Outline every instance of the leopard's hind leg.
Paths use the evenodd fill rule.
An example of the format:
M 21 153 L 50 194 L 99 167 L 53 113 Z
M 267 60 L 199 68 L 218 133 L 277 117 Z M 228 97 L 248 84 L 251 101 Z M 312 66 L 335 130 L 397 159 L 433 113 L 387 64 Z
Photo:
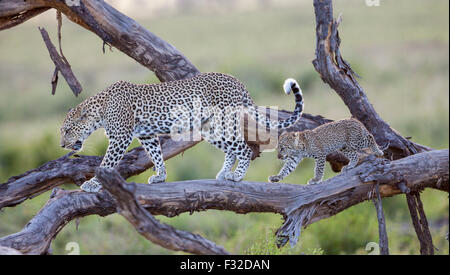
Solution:
M 153 135 L 148 137 L 140 137 L 138 138 L 143 147 L 152 161 L 156 170 L 156 175 L 151 176 L 148 180 L 148 183 L 152 184 L 153 183 L 158 183 L 166 181 L 166 172 L 162 154 L 159 139 L 156 135 Z
M 252 154 L 252 151 L 248 145 L 243 141 L 236 141 L 220 140 L 204 137 L 208 142 L 224 152 L 225 152 L 225 160 L 222 168 L 218 174 L 217 173 L 216 179 L 225 179 L 238 182 L 242 180 L 246 173 L 249 166 Z M 233 173 L 232 169 L 237 159 L 238 161 L 238 165 Z
M 222 168 L 216 176 L 216 179 L 220 180 L 225 179 L 225 176 L 230 172 L 236 161 L 236 155 L 232 153 L 226 153 L 225 156 L 225 160 Z
M 236 151 L 236 156 L 239 162 L 234 172 L 229 172 L 225 175 L 225 179 L 237 182 L 241 181 L 244 177 L 249 167 L 252 155 L 252 151 L 245 141 L 238 141 L 231 145 L 232 150 Z

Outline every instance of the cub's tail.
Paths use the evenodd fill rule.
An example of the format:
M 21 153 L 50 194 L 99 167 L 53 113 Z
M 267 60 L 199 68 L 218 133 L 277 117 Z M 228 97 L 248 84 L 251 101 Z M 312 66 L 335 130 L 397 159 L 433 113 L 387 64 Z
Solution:
M 244 105 L 247 109 L 250 116 L 260 125 L 270 129 L 277 130 L 287 128 L 291 126 L 302 116 L 304 105 L 302 91 L 299 86 L 297 82 L 293 78 L 289 78 L 285 80 L 283 87 L 286 94 L 290 94 L 291 90 L 295 97 L 295 108 L 291 116 L 284 120 L 270 120 L 265 114 L 261 115 L 257 109 L 257 106 L 253 104 L 250 98 L 248 100 L 244 100 Z M 259 117 L 263 116 L 263 118 Z

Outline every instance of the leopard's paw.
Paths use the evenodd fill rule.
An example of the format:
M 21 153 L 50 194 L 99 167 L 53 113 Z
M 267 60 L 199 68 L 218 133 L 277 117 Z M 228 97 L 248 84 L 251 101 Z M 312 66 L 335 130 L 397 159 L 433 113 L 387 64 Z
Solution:
M 165 176 L 161 175 L 155 175 L 151 176 L 148 180 L 148 183 L 151 184 L 161 183 L 165 181 Z
M 243 178 L 243 176 L 239 176 L 237 175 L 233 172 L 229 172 L 225 175 L 225 179 L 228 180 L 232 181 L 237 182 L 241 181 Z
M 94 193 L 99 192 L 99 191 L 102 187 L 101 183 L 95 178 L 93 178 L 88 181 L 84 182 L 80 187 L 83 191 L 91 193 Z

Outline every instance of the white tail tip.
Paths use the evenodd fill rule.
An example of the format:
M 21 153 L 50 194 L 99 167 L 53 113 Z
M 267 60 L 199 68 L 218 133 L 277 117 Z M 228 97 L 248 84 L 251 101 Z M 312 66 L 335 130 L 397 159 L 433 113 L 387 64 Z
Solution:
M 289 78 L 287 79 L 286 79 L 283 85 L 284 92 L 287 94 L 289 94 L 292 90 L 292 88 L 293 86 L 298 88 L 299 90 L 300 88 L 298 84 L 295 79 Z

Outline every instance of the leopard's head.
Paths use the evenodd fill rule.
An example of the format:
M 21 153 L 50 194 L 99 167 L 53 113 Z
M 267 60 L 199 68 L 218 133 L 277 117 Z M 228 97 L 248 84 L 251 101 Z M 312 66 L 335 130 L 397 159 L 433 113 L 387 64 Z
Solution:
M 85 102 L 83 102 L 76 107 L 69 110 L 60 129 L 61 138 L 60 142 L 60 146 L 66 149 L 69 149 L 73 151 L 80 151 L 82 147 L 84 141 L 96 128 L 96 124 L 98 124 L 98 119 L 95 115 L 89 108 Z
M 284 160 L 289 157 L 291 157 L 295 155 L 297 155 L 305 149 L 305 145 L 302 138 L 300 137 L 302 133 L 298 132 L 283 132 L 279 137 L 277 149 L 278 153 L 278 158 L 282 160 Z

